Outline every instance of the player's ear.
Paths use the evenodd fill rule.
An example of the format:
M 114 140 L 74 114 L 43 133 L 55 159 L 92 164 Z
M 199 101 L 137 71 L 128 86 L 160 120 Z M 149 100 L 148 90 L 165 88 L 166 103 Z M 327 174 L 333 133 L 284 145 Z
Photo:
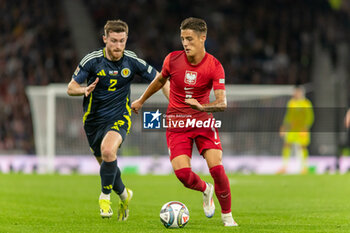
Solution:
M 103 40 L 106 45 L 107 42 L 107 38 L 104 34 L 103 36 Z
M 203 42 L 204 43 L 206 39 L 206 34 L 201 34 L 200 37 L 201 42 Z

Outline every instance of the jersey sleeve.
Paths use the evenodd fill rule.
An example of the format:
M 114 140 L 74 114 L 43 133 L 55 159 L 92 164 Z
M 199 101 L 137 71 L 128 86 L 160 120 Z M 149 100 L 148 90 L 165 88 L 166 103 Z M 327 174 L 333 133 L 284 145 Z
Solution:
M 286 111 L 283 121 L 283 125 L 289 126 L 289 125 L 291 121 L 291 116 L 292 104 L 292 100 L 289 100 L 287 104 Z
M 216 60 L 215 65 L 215 66 L 212 72 L 213 78 L 213 88 L 214 90 L 221 89 L 225 90 L 225 73 L 223 68 L 220 62 Z
M 72 76 L 72 77 L 77 83 L 81 84 L 85 82 L 85 81 L 89 76 L 91 64 L 91 62 L 87 62 L 85 65 L 83 62 L 83 60 L 82 60 L 77 67 L 75 71 Z
M 128 50 L 127 52 L 126 52 L 129 57 L 133 58 L 134 62 L 134 66 L 136 69 L 136 73 L 142 77 L 144 79 L 148 81 L 152 81 L 155 77 L 157 73 L 157 70 L 142 59 L 138 58 L 136 54 L 133 52 Z
M 306 117 L 306 124 L 307 128 L 311 128 L 312 125 L 314 121 L 314 116 L 313 107 L 311 101 L 310 101 L 307 99 L 305 99 L 306 103 L 306 112 L 307 110 Z
M 165 76 L 165 78 L 170 76 L 170 56 L 172 55 L 168 54 L 164 60 L 162 69 L 161 73 L 164 78 Z

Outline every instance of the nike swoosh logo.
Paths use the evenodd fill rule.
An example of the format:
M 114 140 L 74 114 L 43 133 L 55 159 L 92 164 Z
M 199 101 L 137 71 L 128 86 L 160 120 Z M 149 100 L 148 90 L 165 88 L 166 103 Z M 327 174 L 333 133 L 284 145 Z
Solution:
M 222 142 L 214 142 L 215 145 L 217 145 L 221 143 Z
M 223 197 L 224 199 L 228 197 L 229 195 L 229 193 L 225 195 L 220 195 L 222 199 Z
M 189 90 L 194 89 L 194 87 L 184 87 L 184 90 Z

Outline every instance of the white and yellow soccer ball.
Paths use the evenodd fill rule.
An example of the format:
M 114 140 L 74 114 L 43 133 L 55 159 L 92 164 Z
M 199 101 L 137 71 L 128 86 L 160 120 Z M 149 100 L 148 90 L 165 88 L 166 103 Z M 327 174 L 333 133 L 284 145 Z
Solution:
M 170 201 L 162 206 L 160 213 L 160 220 L 166 228 L 182 228 L 188 223 L 189 219 L 189 212 L 187 207 L 182 203 L 178 201 Z

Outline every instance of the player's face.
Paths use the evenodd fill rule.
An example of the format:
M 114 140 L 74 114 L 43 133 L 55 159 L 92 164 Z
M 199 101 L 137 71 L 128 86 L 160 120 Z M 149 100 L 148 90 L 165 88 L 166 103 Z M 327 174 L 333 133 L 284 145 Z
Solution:
M 122 57 L 126 44 L 127 39 L 127 35 L 126 32 L 118 32 L 120 33 L 114 32 L 110 32 L 106 35 L 108 36 L 103 36 L 104 43 L 106 44 L 106 49 L 110 59 L 113 60 L 118 60 Z
M 206 38 L 205 34 L 201 34 L 194 31 L 190 29 L 184 29 L 186 30 L 181 30 L 181 38 L 182 44 L 184 48 L 186 55 L 190 57 L 194 56 L 198 53 L 203 51 L 204 49 L 204 43 Z
M 304 93 L 302 89 L 298 88 L 297 87 L 294 91 L 294 94 L 293 95 L 295 99 L 302 99 L 304 97 Z

